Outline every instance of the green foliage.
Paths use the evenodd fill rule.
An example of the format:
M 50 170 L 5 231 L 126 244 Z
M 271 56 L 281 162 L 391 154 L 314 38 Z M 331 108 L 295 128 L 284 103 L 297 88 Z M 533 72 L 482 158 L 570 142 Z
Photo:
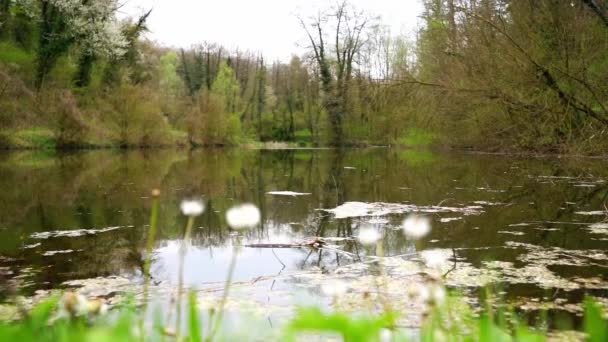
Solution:
M 294 133 L 295 141 L 298 143 L 302 143 L 306 144 L 308 143 L 312 143 L 312 136 L 311 132 L 307 129 L 303 129 L 295 132 Z
M 188 318 L 189 340 L 192 342 L 197 342 L 202 341 L 201 324 L 198 313 L 196 293 L 190 290 L 188 298 Z
M 380 333 L 382 329 L 393 325 L 395 317 L 392 313 L 387 313 L 378 317 L 352 317 L 346 314 L 340 313 L 325 313 L 319 308 L 312 307 L 310 308 L 301 308 L 297 311 L 296 315 L 287 326 L 285 340 L 290 341 L 294 341 L 298 332 L 309 332 L 307 331 L 330 333 L 337 333 L 347 342 L 352 342 L 379 341 Z
M 9 130 L 0 132 L 0 148 L 9 148 L 32 149 L 54 149 L 56 145 L 56 140 L 52 131 L 44 128 L 34 128 L 30 129 L 11 131 Z
M 115 89 L 109 96 L 108 100 L 112 106 L 109 113 L 106 113 L 109 119 L 110 127 L 115 127 L 113 131 L 118 132 L 117 143 L 121 146 L 160 146 L 172 144 L 170 133 L 170 126 L 167 120 L 160 112 L 157 96 L 151 96 L 145 88 L 124 84 Z
M 3 41 L 5 42 L 0 42 L 0 62 L 7 64 L 15 64 L 25 66 L 29 66 L 34 62 L 34 57 L 32 54 L 13 43 L 8 41 Z
M 211 88 L 212 93 L 222 97 L 225 101 L 225 110 L 232 113 L 236 112 L 238 108 L 239 102 L 240 87 L 232 69 L 226 62 L 221 62 L 219 69 L 218 74 Z
M 456 1 L 423 0 L 422 25 L 415 42 L 402 35 L 394 36 L 371 20 L 365 42 L 345 44 L 359 28 L 340 32 L 333 38 L 345 39 L 342 44 L 326 46 L 325 56 L 313 67 L 308 60 L 295 56 L 287 63 L 265 63 L 263 56 L 235 51 L 207 42 L 187 50 L 164 49 L 140 38 L 150 12 L 118 24 L 114 0 L 87 6 L 76 2 L 0 0 L 0 125 L 11 131 L 43 126 L 57 133 L 58 146 L 151 146 L 171 144 L 212 145 L 236 145 L 249 140 L 294 142 L 301 146 L 324 144 L 359 145 L 374 144 L 416 146 L 442 145 L 489 150 L 523 150 L 567 153 L 604 154 L 608 145 L 608 92 L 605 86 L 608 60 L 600 47 L 607 44 L 606 28 L 586 2 L 527 1 L 512 3 L 471 0 Z M 331 21 L 337 18 L 333 7 L 320 18 L 319 25 L 328 25 L 322 34 L 333 35 Z M 338 58 L 335 49 L 357 56 L 357 64 L 349 58 Z M 57 94 L 71 93 L 74 99 L 57 101 Z M 5 134 L 1 145 L 16 147 Z M 205 91 L 210 99 L 206 108 L 200 98 Z M 344 20 L 356 20 L 354 11 Z M 46 102 L 46 97 L 56 99 L 55 103 Z M 91 17 L 104 20 L 81 20 Z
M 588 342 L 599 342 L 608 340 L 608 321 L 604 318 L 602 310 L 600 306 L 591 299 L 586 299 L 585 304 L 585 308 L 584 329 L 588 337 Z
M 160 88 L 164 91 L 168 92 L 173 95 L 177 95 L 176 93 L 178 92 L 181 86 L 181 82 L 177 73 L 178 59 L 177 53 L 173 51 L 169 51 L 163 55 L 160 59 L 159 72 L 159 76 Z

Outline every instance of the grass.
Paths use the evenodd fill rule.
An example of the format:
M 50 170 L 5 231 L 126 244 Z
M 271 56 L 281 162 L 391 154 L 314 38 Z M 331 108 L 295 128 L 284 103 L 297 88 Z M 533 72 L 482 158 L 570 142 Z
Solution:
M 421 130 L 412 128 L 407 131 L 404 136 L 397 139 L 397 145 L 407 146 L 412 147 L 425 147 L 429 146 L 433 143 L 435 139 L 434 135 L 426 131 Z
M 304 335 L 312 335 L 324 337 L 339 337 L 346 342 L 385 341 L 419 341 L 423 342 L 442 341 L 493 341 L 521 341 L 525 342 L 548 341 L 547 332 L 542 328 L 529 326 L 516 320 L 506 323 L 500 316 L 500 312 L 483 312 L 477 318 L 467 313 L 461 314 L 457 321 L 453 316 L 448 315 L 449 309 L 441 306 L 435 306 L 427 317 L 419 330 L 408 331 L 394 328 L 397 317 L 396 312 L 387 312 L 377 315 L 350 315 L 345 313 L 328 311 L 315 307 L 304 307 L 297 310 L 295 315 L 282 329 L 277 339 L 283 341 L 297 341 Z M 110 341 L 176 341 L 174 332 L 166 327 L 157 319 L 147 328 L 142 339 L 140 331 L 141 314 L 132 303 L 126 304 L 109 315 L 100 317 L 89 316 L 55 319 L 54 311 L 61 299 L 54 297 L 43 302 L 30 311 L 25 318 L 17 322 L 0 322 L 0 341 L 56 341 L 60 342 L 87 341 L 101 342 Z M 202 342 L 221 340 L 237 340 L 236 332 L 222 331 L 222 335 L 210 335 L 210 331 L 205 330 L 197 306 L 194 292 L 188 292 L 185 330 L 177 341 Z M 584 329 L 587 342 L 608 342 L 608 324 L 599 305 L 590 300 L 585 300 Z
M 56 143 L 54 135 L 51 130 L 44 128 L 33 128 L 29 129 L 10 131 L 4 131 L 0 132 L 0 147 L 4 148 L 23 149 L 55 149 Z
M 8 64 L 12 64 L 21 65 L 31 66 L 34 62 L 34 58 L 33 54 L 28 52 L 17 46 L 13 42 L 0 42 L 0 62 Z

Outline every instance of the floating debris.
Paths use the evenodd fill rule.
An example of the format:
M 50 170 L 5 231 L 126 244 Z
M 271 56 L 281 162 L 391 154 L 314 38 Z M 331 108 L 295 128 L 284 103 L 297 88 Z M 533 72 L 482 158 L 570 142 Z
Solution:
M 580 183 L 572 185 L 575 187 L 584 187 L 591 188 L 596 187 L 596 184 L 588 183 Z
M 386 219 L 382 218 L 373 218 L 366 221 L 366 222 L 370 224 L 376 224 L 381 225 L 388 224 L 390 221 Z
M 514 231 L 498 231 L 499 234 L 507 234 L 511 235 L 522 236 L 526 234 L 524 232 Z
M 462 217 L 449 217 L 447 218 L 442 218 L 441 217 L 440 222 L 445 223 L 447 223 L 453 221 L 462 220 Z
M 599 222 L 601 223 L 596 223 L 589 226 L 589 231 L 594 234 L 608 234 L 608 222 Z
M 388 203 L 378 202 L 371 203 L 363 202 L 345 202 L 345 203 L 333 209 L 318 209 L 320 210 L 334 214 L 336 219 L 371 216 L 383 216 L 391 214 L 399 214 L 411 212 L 436 213 L 448 213 L 450 212 L 461 213 L 465 215 L 478 215 L 482 213 L 483 206 L 446 207 L 444 206 L 419 206 L 411 204 Z
M 473 203 L 478 205 L 482 205 L 493 206 L 503 205 L 504 203 L 499 202 L 481 201 L 474 201 Z
M 137 293 L 137 284 L 126 278 L 118 276 L 112 276 L 108 277 L 101 277 L 86 279 L 73 280 L 64 282 L 63 285 L 69 288 L 77 289 L 79 293 L 88 297 L 97 297 L 106 298 L 111 297 L 119 293 Z
M 596 216 L 599 216 L 604 215 L 608 216 L 608 211 L 578 211 L 574 213 L 580 215 Z
M 75 250 L 70 249 L 66 250 L 63 250 L 47 251 L 41 254 L 44 256 L 53 256 L 57 254 L 67 254 L 75 252 Z
M 289 191 L 271 191 L 266 193 L 269 195 L 284 196 L 294 196 L 292 197 L 298 196 L 302 196 L 311 195 L 311 193 L 304 193 Z
M 93 235 L 123 228 L 131 228 L 135 226 L 113 226 L 115 227 L 110 227 L 98 229 L 83 229 L 67 230 L 63 230 L 43 232 L 39 232 L 31 234 L 30 237 L 34 239 L 44 239 L 60 237 L 78 237 L 88 235 Z

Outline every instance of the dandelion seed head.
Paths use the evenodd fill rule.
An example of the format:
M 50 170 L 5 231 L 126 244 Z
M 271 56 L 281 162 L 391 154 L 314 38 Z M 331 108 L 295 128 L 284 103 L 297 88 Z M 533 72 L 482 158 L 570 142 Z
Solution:
M 226 213 L 226 219 L 230 227 L 236 230 L 248 229 L 254 227 L 259 223 L 261 218 L 261 214 L 259 210 L 255 205 L 251 204 L 240 204 L 242 205 L 235 206 L 229 209 Z
M 449 252 L 445 250 L 437 249 L 433 249 L 429 250 L 425 250 L 419 253 L 427 267 L 434 268 L 439 268 L 446 264 L 450 258 Z
M 372 245 L 382 238 L 382 235 L 379 230 L 374 227 L 370 226 L 364 226 L 359 229 L 359 232 L 357 236 L 357 240 L 362 244 L 365 245 Z
M 414 289 L 413 293 L 414 293 L 415 298 L 416 296 L 420 301 L 424 302 L 428 302 L 428 301 L 431 297 L 431 289 L 425 284 L 418 284 Z
M 198 200 L 183 200 L 180 205 L 180 208 L 182 212 L 185 216 L 193 217 L 201 215 L 204 211 L 205 207 L 202 201 Z
M 427 235 L 430 231 L 431 227 L 429 219 L 423 216 L 416 215 L 412 214 L 405 218 L 402 224 L 402 228 L 406 236 L 413 239 L 419 239 Z
M 446 297 L 446 292 L 443 286 L 437 285 L 432 288 L 431 293 L 431 300 L 432 298 L 434 304 L 441 304 L 445 301 Z
M 380 341 L 383 342 L 389 342 L 393 340 L 393 333 L 391 330 L 384 328 L 383 327 L 380 331 Z
M 346 293 L 348 289 L 348 285 L 344 281 L 336 279 L 328 281 L 321 285 L 321 289 L 324 294 L 328 296 L 335 297 L 341 296 L 342 295 Z

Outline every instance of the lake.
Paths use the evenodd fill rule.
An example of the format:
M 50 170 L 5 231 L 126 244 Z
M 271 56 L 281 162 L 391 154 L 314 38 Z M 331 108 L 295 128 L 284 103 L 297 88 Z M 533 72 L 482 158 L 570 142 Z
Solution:
M 153 255 L 152 274 L 155 284 L 169 286 L 176 283 L 181 239 L 186 221 L 178 207 L 183 198 L 202 197 L 207 210 L 197 219 L 185 260 L 185 284 L 208 295 L 221 292 L 235 240 L 224 219 L 225 211 L 235 204 L 250 202 L 260 207 L 262 222 L 259 227 L 243 233 L 234 279 L 236 283 L 234 295 L 241 298 L 241 305 L 271 318 L 292 304 L 313 303 L 329 304 L 321 285 L 326 279 L 341 278 L 355 283 L 370 272 L 364 267 L 381 248 L 397 289 L 418 273 L 407 268 L 426 250 L 436 250 L 449 254 L 445 272 L 447 286 L 475 299 L 481 287 L 500 282 L 494 289 L 506 301 L 532 313 L 547 307 L 554 321 L 577 320 L 584 295 L 591 295 L 606 304 L 608 296 L 608 161 L 602 160 L 567 158 L 533 158 L 377 148 L 345 150 L 255 150 L 207 149 L 193 150 L 89 151 L 51 154 L 45 151 L 0 153 L 0 284 L 16 284 L 22 294 L 31 296 L 38 290 L 64 287 L 66 281 L 117 276 L 137 285 L 140 281 L 151 202 L 150 193 L 155 187 L 161 190 L 159 229 Z M 403 219 L 413 211 L 430 218 L 433 227 L 429 235 L 415 242 L 405 237 L 400 228 Z M 372 226 L 383 234 L 382 246 L 362 246 L 354 239 L 360 228 Z M 328 248 L 269 248 L 268 244 L 304 243 L 314 237 L 328 237 Z M 4 285 L 0 291 L 5 301 L 11 286 Z M 171 296 L 170 292 L 159 291 L 157 296 Z

